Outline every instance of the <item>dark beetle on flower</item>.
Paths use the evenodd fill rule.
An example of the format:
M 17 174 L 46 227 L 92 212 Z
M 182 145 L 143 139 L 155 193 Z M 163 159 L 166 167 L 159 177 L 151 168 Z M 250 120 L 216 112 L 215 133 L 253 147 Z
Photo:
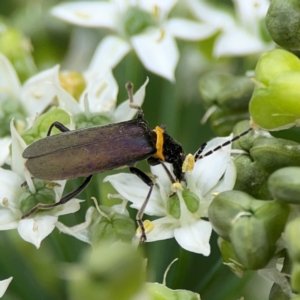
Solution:
M 154 184 L 150 177 L 134 166 L 138 162 L 146 159 L 151 166 L 161 164 L 167 173 L 172 183 L 179 182 L 185 178 L 182 170 L 182 166 L 185 159 L 185 155 L 181 145 L 164 131 L 163 127 L 157 126 L 153 131 L 149 128 L 141 108 L 133 102 L 133 83 L 126 84 L 130 101 L 130 107 L 138 110 L 137 117 L 133 120 L 107 125 L 75 130 L 71 131 L 61 123 L 55 122 L 50 126 L 46 138 L 37 141 L 27 147 L 23 153 L 23 157 L 27 159 L 26 166 L 32 175 L 39 179 L 52 181 L 57 180 L 63 180 L 81 177 L 87 177 L 77 189 L 61 198 L 59 202 L 52 204 L 38 204 L 22 217 L 26 218 L 40 209 L 48 209 L 66 203 L 85 189 L 94 174 L 128 166 L 131 172 L 139 177 L 149 188 L 148 194 L 136 217 L 138 224 L 141 229 L 141 241 L 146 241 L 146 235 L 142 220 L 143 213 L 151 195 Z M 207 156 L 238 139 L 252 129 L 248 130 L 201 156 L 201 154 L 206 144 L 202 145 L 195 155 L 195 160 Z M 165 165 L 165 162 L 172 164 L 175 179 Z M 50 136 L 53 127 L 58 129 L 63 133 Z

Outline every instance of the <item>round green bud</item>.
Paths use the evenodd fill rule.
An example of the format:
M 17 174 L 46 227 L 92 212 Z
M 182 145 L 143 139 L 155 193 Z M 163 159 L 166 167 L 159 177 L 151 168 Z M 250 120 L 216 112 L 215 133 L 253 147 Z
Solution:
M 129 6 L 129 8 L 125 13 L 122 20 L 125 33 L 127 35 L 130 37 L 134 35 L 137 35 L 141 33 L 148 28 L 156 25 L 156 24 L 155 20 L 151 14 L 146 11 L 141 9 L 134 6 Z
M 86 128 L 88 128 L 94 126 L 105 125 L 110 124 L 114 122 L 113 117 L 112 115 L 105 113 L 91 113 L 87 116 L 85 113 L 81 113 L 75 116 L 74 115 L 74 120 L 77 129 Z
M 299 237 L 300 235 L 300 217 L 298 217 L 288 223 L 285 230 L 285 238 L 288 251 L 290 257 L 293 262 L 295 262 L 300 263 L 300 241 Z
M 255 124 L 266 130 L 278 130 L 291 127 L 299 123 L 300 115 L 300 92 L 299 88 L 300 80 L 300 60 L 294 55 L 286 50 L 276 49 L 263 54 L 260 58 L 257 64 L 255 72 L 255 78 L 256 84 L 249 106 L 250 114 Z
M 268 181 L 268 186 L 270 191 L 273 196 L 273 198 L 279 200 L 284 201 L 288 203 L 295 204 L 300 204 L 300 167 L 289 167 L 283 168 L 278 170 L 271 175 Z
M 116 212 L 112 209 L 108 207 L 104 206 L 100 206 L 99 208 L 103 214 L 99 214 L 98 210 L 94 210 L 92 218 L 92 224 L 89 228 L 89 236 L 90 240 L 93 245 L 103 241 L 109 241 L 113 242 L 118 241 L 127 242 L 131 242 L 131 241 L 135 234 L 135 223 L 130 217 Z
M 268 189 L 267 181 L 269 174 L 265 169 L 252 159 L 250 155 L 238 155 L 234 160 L 236 168 L 237 174 L 237 178 L 235 184 L 234 189 L 242 191 L 256 198 L 264 200 L 271 200 L 271 195 Z
M 140 254 L 133 246 L 118 242 L 113 244 L 103 243 L 96 245 L 92 251 L 86 251 L 80 265 L 74 270 L 70 269 L 70 279 L 74 279 L 69 282 L 69 291 L 70 299 L 78 300 L 85 299 L 95 300 L 98 299 L 112 300 L 119 299 L 132 299 L 135 294 L 141 289 L 145 276 L 143 259 Z
M 218 240 L 218 245 L 222 256 L 223 262 L 223 263 L 228 266 L 233 273 L 240 278 L 242 278 L 244 274 L 245 268 L 239 261 L 233 250 L 232 245 L 231 243 L 219 237 Z
M 221 135 L 227 135 L 232 132 L 233 126 L 238 122 L 245 119 L 249 119 L 248 106 L 254 88 L 254 84 L 248 77 L 242 76 L 236 76 L 221 72 L 209 72 L 202 76 L 199 82 L 199 90 L 201 98 L 204 102 L 207 109 L 215 108 L 210 117 L 211 123 L 216 132 Z
M 186 290 L 172 290 L 164 285 L 163 284 L 155 283 L 146 283 L 146 288 L 150 297 L 150 299 L 155 300 L 200 300 L 200 295 L 196 293 Z
M 174 217 L 175 219 L 179 219 L 181 215 L 180 202 L 180 200 L 177 194 L 178 193 L 176 193 L 169 198 L 168 198 L 167 202 L 167 206 L 166 208 L 168 213 Z
M 55 203 L 56 198 L 55 197 L 55 193 L 53 188 L 48 186 L 46 182 L 45 181 L 34 178 L 33 181 L 36 191 L 37 192 L 33 194 L 30 192 L 28 187 L 26 187 L 26 190 L 21 195 L 19 199 L 20 207 L 21 212 L 24 214 L 28 212 L 35 206 L 40 203 L 45 204 L 50 204 Z
M 50 110 L 43 114 L 38 117 L 33 124 L 31 128 L 30 128 L 22 134 L 22 137 L 27 144 L 30 144 L 37 140 L 45 137 L 46 136 L 49 129 L 53 122 L 58 121 L 67 126 L 70 122 L 70 115 L 65 111 L 61 109 L 54 107 L 50 109 Z M 58 129 L 54 128 L 52 129 L 51 135 L 59 133 L 61 133 Z
M 198 211 L 200 203 L 200 200 L 196 194 L 187 189 L 184 189 L 182 192 L 182 194 L 183 198 L 188 210 L 192 213 L 194 213 Z
M 232 243 L 232 248 L 239 262 L 248 269 L 259 269 L 266 265 L 274 254 L 276 247 L 276 243 L 282 232 L 289 213 L 289 205 L 281 202 L 257 200 L 245 193 L 238 191 L 228 191 L 219 194 L 215 197 L 210 206 L 208 212 L 209 218 L 215 231 L 223 238 Z
M 298 0 L 272 0 L 266 16 L 266 25 L 269 32 L 273 40 L 279 45 L 285 48 L 290 49 L 300 49 L 299 32 L 300 34 L 300 4 Z
M 271 173 L 281 168 L 288 166 L 300 166 L 300 162 L 299 158 L 300 154 L 300 144 L 296 142 L 284 139 L 276 138 L 265 138 L 261 137 L 254 141 L 253 146 L 250 150 L 250 155 L 253 160 L 261 167 L 269 173 Z

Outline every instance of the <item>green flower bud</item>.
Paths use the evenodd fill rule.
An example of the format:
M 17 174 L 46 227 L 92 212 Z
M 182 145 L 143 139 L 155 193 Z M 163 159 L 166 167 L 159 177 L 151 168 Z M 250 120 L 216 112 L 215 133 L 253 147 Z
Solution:
M 10 60 L 14 67 L 19 77 L 22 82 L 26 80 L 36 72 L 36 67 L 33 59 L 31 55 L 32 48 L 29 41 L 21 32 L 16 29 L 6 27 L 6 25 L 0 23 L 1 28 L 0 37 L 0 52 L 6 56 Z
M 151 300 L 200 300 L 200 295 L 196 293 L 186 290 L 172 290 L 165 286 L 165 285 L 157 283 L 146 283 L 146 288 L 150 297 Z
M 300 217 L 297 217 L 297 218 L 287 224 L 285 231 L 285 236 L 286 244 L 292 263 L 291 285 L 293 290 L 299 293 L 300 291 L 300 241 L 299 237 L 300 231 Z
M 134 6 L 131 6 L 126 12 L 123 17 L 123 22 L 124 26 L 123 27 L 126 34 L 130 37 L 134 35 L 137 35 L 141 33 L 146 29 L 149 27 L 155 26 L 156 24 L 155 20 L 154 20 L 153 16 L 146 11 L 138 8 Z
M 223 238 L 231 242 L 233 250 L 240 263 L 248 269 L 258 269 L 264 267 L 274 254 L 276 247 L 276 243 L 282 232 L 289 213 L 289 207 L 287 204 L 273 201 L 267 201 L 257 200 L 243 192 L 235 191 L 229 191 L 221 193 L 215 197 L 210 206 L 208 212 L 209 218 L 216 232 Z
M 205 104 L 208 109 L 215 107 L 215 111 L 212 113 L 211 118 L 212 124 L 214 128 L 218 133 L 222 132 L 222 134 L 229 134 L 232 130 L 234 124 L 241 120 L 247 119 L 249 118 L 248 109 L 248 105 L 253 91 L 254 85 L 252 81 L 248 78 L 243 76 L 232 76 L 234 75 L 218 72 L 210 72 L 201 77 L 199 84 L 199 91 Z
M 268 186 L 270 191 L 273 196 L 273 198 L 279 200 L 284 201 L 288 203 L 295 204 L 300 204 L 300 167 L 289 167 L 278 170 L 271 175 L 268 181 Z
M 273 40 L 279 45 L 285 48 L 290 49 L 300 49 L 299 33 L 300 31 L 300 5 L 299 1 L 295 0 L 272 0 L 266 16 L 266 22 L 267 28 Z
M 223 259 L 223 263 L 228 266 L 233 273 L 240 278 L 242 278 L 245 270 L 246 270 L 244 266 L 240 263 L 233 250 L 231 243 L 219 237 L 218 240 L 218 245 Z
M 239 190 L 247 193 L 254 197 L 261 199 L 265 199 L 267 200 L 271 199 L 271 195 L 268 189 L 267 182 L 269 175 L 270 174 L 266 171 L 256 162 L 248 155 L 238 155 L 234 161 L 236 168 L 237 173 L 237 177 L 234 188 L 235 190 Z
M 73 117 L 76 125 L 76 129 L 87 128 L 94 126 L 104 125 L 113 123 L 114 121 L 112 116 L 108 114 L 102 113 L 101 114 L 97 113 L 91 113 L 87 116 L 85 113 L 81 113 Z
M 268 172 L 271 173 L 278 169 L 288 166 L 300 166 L 300 159 L 299 161 L 300 153 L 300 144 L 292 141 L 278 138 L 262 138 L 255 139 L 253 146 L 250 150 L 250 155 L 255 162 L 261 167 Z
M 79 100 L 80 97 L 86 86 L 86 83 L 83 75 L 79 73 L 74 72 L 70 72 L 68 73 L 64 73 L 59 75 L 60 84 L 62 88 L 63 88 L 77 100 Z
M 300 80 L 300 60 L 294 55 L 286 50 L 276 49 L 263 54 L 260 58 L 257 64 L 255 72 L 255 79 L 257 82 L 249 106 L 250 114 L 254 122 L 259 126 L 267 130 L 279 130 L 283 128 L 288 128 L 298 123 L 300 116 L 300 92 L 299 88 Z
M 253 198 L 245 193 L 237 191 L 230 191 L 226 192 L 223 192 L 217 195 L 213 200 L 209 207 L 208 212 L 209 219 L 214 229 L 220 237 L 221 236 L 224 240 L 231 241 L 229 236 L 233 226 L 233 222 L 238 214 L 249 214 L 249 210 L 251 206 L 251 202 Z
M 200 200 L 196 194 L 188 190 L 189 189 L 185 189 L 182 191 L 182 195 L 188 210 L 192 213 L 193 213 L 197 212 L 199 208 Z
M 0 137 L 9 136 L 11 135 L 10 128 L 10 123 L 13 118 L 14 122 L 17 129 L 19 123 L 23 127 L 25 127 L 26 121 L 26 114 L 21 104 L 17 99 L 13 98 L 7 98 L 7 99 L 1 102 L 0 109 Z
M 56 198 L 55 197 L 55 193 L 53 188 L 49 188 L 49 187 L 46 182 L 43 181 L 35 178 L 33 178 L 33 181 L 36 191 L 35 195 L 30 192 L 28 187 L 26 187 L 26 191 L 22 194 L 19 200 L 20 205 L 20 209 L 22 213 L 26 213 L 32 209 L 35 206 L 40 203 L 46 204 L 50 204 L 55 203 Z
M 254 131 L 253 129 L 251 132 L 250 132 L 246 135 L 240 138 L 232 144 L 234 149 L 239 149 L 243 150 L 248 151 L 250 150 L 252 146 L 254 141 L 257 137 L 257 136 Z M 245 120 L 236 124 L 233 130 L 233 135 L 236 136 L 247 130 L 250 126 L 250 124 L 249 120 Z
M 46 136 L 49 129 L 49 128 L 53 122 L 58 121 L 67 126 L 70 122 L 70 116 L 68 113 L 61 109 L 57 108 L 54 107 L 47 112 L 39 116 L 35 121 L 32 126 L 32 127 L 22 134 L 22 137 L 27 144 L 30 144 L 37 140 Z M 53 129 L 51 133 L 52 135 L 54 134 L 61 133 L 58 129 L 54 128 Z
M 141 288 L 144 281 L 144 264 L 143 259 L 138 251 L 132 246 L 118 242 L 113 244 L 102 243 L 94 247 L 92 251 L 86 251 L 83 257 L 81 264 L 74 267 L 71 266 L 67 271 L 71 280 L 68 287 L 70 299 L 76 300 L 87 299 L 94 300 L 103 299 L 107 300 L 124 299 L 133 299 L 133 297 Z
M 288 251 L 290 257 L 293 262 L 295 262 L 300 263 L 300 241 L 299 237 L 300 235 L 300 217 L 298 217 L 288 223 L 285 230 L 285 238 Z
M 133 220 L 128 216 L 115 212 L 110 207 L 100 206 L 99 208 L 103 214 L 99 214 L 98 210 L 94 210 L 92 224 L 89 228 L 89 234 L 90 240 L 93 245 L 101 241 L 106 241 L 108 240 L 113 242 L 116 241 L 130 242 L 135 234 L 135 224 Z
M 168 197 L 167 204 L 167 212 L 171 215 L 176 219 L 179 219 L 181 215 L 180 202 L 179 198 L 177 194 L 178 193 L 176 193 L 169 198 Z
M 216 133 L 217 135 L 222 136 L 228 136 L 232 131 L 234 127 L 237 123 L 246 119 L 248 120 L 249 118 L 249 114 L 248 110 L 242 111 L 244 112 L 238 111 L 229 111 L 225 109 L 220 108 L 216 108 L 214 112 L 210 117 L 210 122 L 213 129 Z

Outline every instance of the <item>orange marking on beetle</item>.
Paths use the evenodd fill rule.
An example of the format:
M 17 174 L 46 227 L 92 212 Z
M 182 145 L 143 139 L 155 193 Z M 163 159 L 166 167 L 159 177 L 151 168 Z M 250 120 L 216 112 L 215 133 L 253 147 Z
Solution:
M 156 146 L 157 152 L 152 156 L 154 157 L 163 160 L 161 161 L 165 161 L 165 158 L 163 154 L 163 149 L 164 139 L 163 135 L 164 131 L 161 127 L 157 126 L 156 127 L 154 131 L 155 131 L 157 136 L 156 142 Z

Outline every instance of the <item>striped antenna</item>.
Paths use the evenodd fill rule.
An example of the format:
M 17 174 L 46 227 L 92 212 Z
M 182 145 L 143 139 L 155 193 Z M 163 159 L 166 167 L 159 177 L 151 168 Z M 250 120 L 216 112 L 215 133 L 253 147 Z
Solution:
M 209 151 L 203 154 L 202 153 L 205 148 L 207 144 L 207 143 L 202 144 L 200 148 L 197 151 L 194 156 L 195 160 L 196 161 L 200 159 L 210 155 L 224 147 L 229 145 L 235 141 L 236 141 L 242 137 L 243 136 L 249 133 L 252 129 L 253 128 L 248 128 L 247 130 L 236 136 L 230 140 L 224 143 Z

